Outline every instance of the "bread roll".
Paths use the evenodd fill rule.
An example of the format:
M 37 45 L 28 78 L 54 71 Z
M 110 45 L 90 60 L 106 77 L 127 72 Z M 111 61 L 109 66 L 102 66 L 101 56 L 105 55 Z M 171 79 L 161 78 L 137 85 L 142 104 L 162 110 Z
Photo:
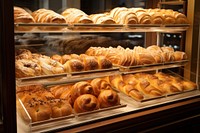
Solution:
M 72 109 L 71 105 L 66 101 L 68 100 L 54 99 L 52 100 L 50 100 L 49 103 L 51 107 L 52 112 L 51 117 L 54 118 L 65 116 L 67 116 L 71 114 L 72 114 Z
M 99 109 L 99 104 L 98 99 L 94 96 L 90 94 L 84 94 L 80 96 L 75 100 L 74 105 L 74 111 L 77 113 L 81 113 L 95 110 Z
M 71 24 L 78 23 L 93 23 L 93 22 L 89 17 L 87 14 L 80 10 L 75 8 L 67 8 L 69 9 L 65 9 L 62 13 L 61 15 L 65 17 L 67 23 Z
M 97 58 L 98 65 L 98 69 L 105 69 L 112 68 L 112 62 L 105 58 L 107 57 L 104 56 L 95 56 L 96 60 Z
M 46 102 L 40 101 L 35 101 L 31 102 L 28 102 L 24 103 L 24 106 L 26 109 L 31 118 L 32 123 L 33 122 L 46 120 L 50 119 L 52 112 L 50 105 Z M 22 117 L 22 118 L 26 117 L 26 115 L 24 111 L 20 110 Z
M 95 57 L 86 55 L 85 54 L 81 54 L 80 56 L 83 62 L 84 66 L 84 70 L 86 71 L 90 70 L 94 70 L 98 69 L 98 63 Z
M 63 65 L 66 73 L 67 72 L 76 72 L 83 71 L 85 67 L 84 65 L 80 60 L 76 59 L 71 59 L 69 60 L 65 63 Z
M 98 97 L 99 105 L 100 103 L 100 108 L 104 108 L 118 105 L 120 104 L 120 99 L 118 95 L 115 91 L 111 90 L 105 90 L 101 91 L 101 92 Z

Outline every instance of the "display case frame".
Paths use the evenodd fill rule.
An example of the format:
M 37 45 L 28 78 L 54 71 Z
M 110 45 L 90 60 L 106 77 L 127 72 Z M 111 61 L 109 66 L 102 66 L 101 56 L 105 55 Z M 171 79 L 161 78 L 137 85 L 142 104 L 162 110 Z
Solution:
M 174 129 L 181 124 L 182 126 L 186 125 L 190 125 L 200 120 L 199 111 L 200 107 L 198 106 L 200 103 L 199 95 L 195 97 L 191 97 L 186 99 L 183 99 L 162 105 L 157 106 L 155 107 L 151 107 L 137 111 L 133 113 L 120 115 L 120 116 L 107 119 L 104 119 L 77 125 L 65 128 L 55 129 L 54 132 L 57 131 L 67 132 L 72 131 L 76 132 L 81 131 L 94 132 L 111 131 L 115 132 L 120 131 L 127 131 L 131 132 L 136 131 L 158 131 L 164 129 L 167 131 L 172 131 L 168 127 Z M 16 109 L 15 100 L 16 102 L 15 93 L 15 79 L 14 72 L 15 74 L 14 61 L 15 63 L 14 56 L 14 33 L 13 28 L 14 30 L 13 21 L 13 12 L 12 8 L 13 4 L 13 0 L 9 1 L 1 1 L 1 11 L 2 11 L 0 16 L 2 21 L 1 26 L 1 39 L 0 37 L 2 47 L 1 52 L 1 75 L 2 73 L 1 80 L 1 87 L 3 103 L 2 107 L 3 111 L 3 128 L 4 132 L 16 132 L 16 125 L 17 127 L 16 118 Z M 175 118 L 178 113 L 181 116 Z M 191 124 L 185 123 L 183 122 L 191 122 Z M 161 118 L 155 118 L 159 116 Z M 161 122 L 161 124 L 157 123 Z M 119 127 L 124 126 L 121 128 Z

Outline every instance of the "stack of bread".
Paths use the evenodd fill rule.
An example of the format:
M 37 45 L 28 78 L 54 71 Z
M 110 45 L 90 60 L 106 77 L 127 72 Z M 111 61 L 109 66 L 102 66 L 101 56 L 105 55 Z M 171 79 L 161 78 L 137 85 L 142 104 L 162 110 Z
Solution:
M 118 105 L 120 104 L 120 99 L 119 95 L 115 92 L 107 81 L 106 81 L 102 79 L 98 78 L 90 81 L 81 81 L 74 84 L 64 85 L 59 85 L 48 88 L 45 88 L 41 85 L 33 85 L 27 86 L 17 87 L 17 96 L 22 102 L 27 111 L 31 117 L 33 122 L 45 120 L 52 118 L 60 117 L 65 116 L 75 113 L 81 113 L 95 110 L 103 108 L 106 108 Z M 24 113 L 22 106 L 21 108 L 18 101 L 18 110 L 24 120 L 26 118 L 25 111 Z
M 126 48 L 126 49 L 120 46 L 119 46 L 116 48 L 111 47 L 107 48 L 101 47 L 90 47 L 86 52 L 87 55 L 96 56 L 104 56 L 109 60 L 115 65 L 126 66 L 131 66 L 149 64 L 164 63 L 166 62 L 179 61 L 187 59 L 187 56 L 185 52 L 179 51 L 174 51 L 174 49 L 170 47 L 164 46 L 166 47 L 161 47 L 154 45 L 148 46 L 150 47 L 145 48 L 138 46 L 137 46 L 132 49 Z
M 51 57 L 44 55 L 40 54 L 32 53 L 28 50 L 24 49 L 19 49 L 16 53 L 16 59 L 15 63 L 16 75 L 17 78 L 27 77 L 43 75 L 57 74 L 62 73 L 67 73 L 81 71 L 85 71 L 99 69 L 105 69 L 112 68 L 112 63 L 107 59 L 103 56 L 90 56 L 83 54 L 79 55 L 75 54 L 67 55 L 59 56 L 61 55 L 54 55 Z
M 15 20 L 16 24 L 17 22 L 26 23 L 34 22 L 34 21 L 38 23 L 61 23 L 74 24 L 79 23 L 86 24 L 90 23 L 101 24 L 150 24 L 188 24 L 189 22 L 187 18 L 184 14 L 174 11 L 170 9 L 157 9 L 159 8 L 153 9 L 134 8 L 118 7 L 114 8 L 109 12 L 100 13 L 87 15 L 86 13 L 79 9 L 75 8 L 68 8 L 64 10 L 61 14 L 59 14 L 51 10 L 45 9 L 39 9 L 30 14 L 23 9 L 19 7 L 14 7 Z M 16 13 L 17 15 L 20 9 L 21 14 L 20 17 L 16 17 Z M 26 18 L 23 16 L 27 16 Z
M 173 76 L 160 72 L 158 73 L 153 74 L 143 73 L 132 74 L 122 75 L 117 75 L 106 77 L 105 78 L 106 81 L 108 82 L 115 88 L 127 95 L 138 101 L 143 101 L 141 100 L 149 99 L 157 97 L 164 96 L 177 93 L 182 93 L 180 92 L 196 89 L 197 85 L 194 83 L 190 81 L 182 79 L 178 77 Z

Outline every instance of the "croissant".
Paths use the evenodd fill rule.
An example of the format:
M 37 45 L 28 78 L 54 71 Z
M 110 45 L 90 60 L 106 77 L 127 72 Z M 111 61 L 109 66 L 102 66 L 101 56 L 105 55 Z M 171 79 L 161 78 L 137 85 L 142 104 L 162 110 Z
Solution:
M 55 86 L 54 86 L 49 89 L 54 96 L 54 97 L 58 99 L 59 98 L 61 98 L 61 96 L 65 91 L 70 89 L 71 86 L 69 85 L 57 85 Z
M 151 23 L 154 24 L 163 24 L 164 23 L 164 19 L 165 19 L 162 13 L 158 12 L 155 10 L 150 9 L 147 11 L 151 18 Z
M 174 15 L 173 14 L 173 10 L 167 9 L 163 10 L 161 10 L 161 13 L 163 13 L 164 19 L 164 24 L 175 24 L 176 20 Z
M 181 83 L 183 84 L 184 88 L 184 90 L 192 90 L 197 88 L 197 86 L 194 82 L 185 80 L 184 79 Z
M 33 12 L 32 15 L 36 22 L 41 23 L 66 23 L 66 21 L 64 17 L 57 13 L 52 10 L 50 10 L 42 8 L 43 9 L 39 9 Z
M 178 24 L 189 24 L 189 22 L 187 18 L 184 14 L 174 11 L 175 23 Z
M 80 96 L 75 100 L 74 104 L 73 108 L 74 106 L 74 111 L 77 113 L 81 113 L 89 111 L 91 111 L 99 109 L 99 104 L 98 99 L 94 96 L 90 94 L 84 94 Z
M 176 51 L 172 54 L 174 55 L 174 59 L 175 61 L 186 60 L 187 58 L 187 56 L 185 52 L 180 51 Z
M 113 106 L 121 104 L 120 103 L 120 99 L 118 95 L 115 91 L 111 90 L 105 90 L 101 91 L 101 92 L 98 97 L 99 105 L 100 103 L 100 108 L 104 108 Z
M 136 14 L 133 12 L 128 10 L 127 8 L 123 7 L 117 7 L 113 9 L 110 11 L 111 18 L 112 16 L 113 18 L 117 24 L 137 24 L 138 22 L 138 20 Z
M 93 79 L 90 83 L 93 88 L 94 91 L 94 95 L 98 97 L 98 96 L 102 90 L 106 90 L 110 89 L 108 90 L 112 89 L 111 85 L 105 80 L 104 80 L 100 78 L 95 78 L 97 79 Z
M 115 22 L 112 17 L 109 16 L 105 14 L 93 14 L 89 16 L 95 24 L 115 24 Z
M 25 10 L 22 8 L 14 6 L 14 22 L 17 23 L 34 23 L 35 21 L 31 15 Z
M 66 9 L 60 14 L 65 17 L 67 23 L 71 24 L 72 23 L 93 23 L 93 22 L 89 17 L 87 14 L 80 10 L 75 8 L 70 8 Z
M 81 81 L 79 82 L 78 82 L 72 86 L 71 91 L 71 96 L 73 103 L 76 99 L 76 98 L 80 96 L 80 95 L 87 94 L 94 94 L 94 91 L 90 83 L 86 81 Z
M 33 17 L 28 12 L 22 8 L 14 6 L 14 23 L 35 23 L 35 21 Z M 15 29 L 21 31 L 28 31 L 33 30 L 34 26 L 23 27 L 21 26 L 15 26 Z

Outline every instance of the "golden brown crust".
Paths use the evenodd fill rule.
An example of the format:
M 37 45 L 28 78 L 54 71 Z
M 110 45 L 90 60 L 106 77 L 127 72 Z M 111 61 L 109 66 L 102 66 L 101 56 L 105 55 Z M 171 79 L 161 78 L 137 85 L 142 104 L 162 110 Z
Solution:
M 94 96 L 90 94 L 84 94 L 80 96 L 75 100 L 74 105 L 74 110 L 76 113 L 80 113 L 84 112 L 91 111 L 99 109 L 99 104 L 98 99 Z
M 54 118 L 65 116 L 67 116 L 71 114 L 72 114 L 72 108 L 70 104 L 69 104 L 67 100 L 59 99 L 52 99 L 54 100 L 50 100 L 49 103 L 51 107 L 52 111 L 52 113 L 51 117 Z
M 65 63 L 63 65 L 65 69 L 65 72 L 74 72 L 83 71 L 85 67 L 84 65 L 80 60 L 76 59 L 71 59 L 69 60 Z
M 100 108 L 104 108 L 118 105 L 120 104 L 120 99 L 118 95 L 115 91 L 111 90 L 105 90 L 101 91 L 101 92 L 98 97 L 99 105 L 100 103 Z
M 94 91 L 90 83 L 86 81 L 81 81 L 76 83 L 72 86 L 71 91 L 71 96 L 73 103 L 76 99 L 76 98 L 80 96 L 80 95 L 87 94 L 94 94 Z
M 93 88 L 94 92 L 94 95 L 98 97 L 98 96 L 102 90 L 106 90 L 110 89 L 108 90 L 112 89 L 111 85 L 105 80 L 104 80 L 100 78 L 96 78 L 94 79 L 90 82 L 90 83 Z

